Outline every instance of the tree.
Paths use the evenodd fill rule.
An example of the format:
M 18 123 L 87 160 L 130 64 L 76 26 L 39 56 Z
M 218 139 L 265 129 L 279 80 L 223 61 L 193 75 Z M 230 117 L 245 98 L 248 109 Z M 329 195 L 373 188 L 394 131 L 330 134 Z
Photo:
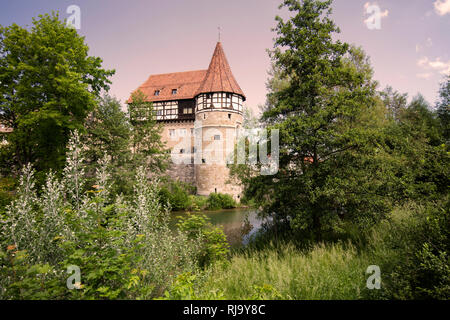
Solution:
M 266 91 L 267 89 L 266 101 L 264 105 L 259 106 L 261 112 L 263 113 L 273 108 L 277 105 L 277 97 L 276 92 L 286 89 L 289 85 L 289 75 L 283 75 L 280 67 L 276 64 L 272 62 L 271 68 L 268 72 L 269 79 L 266 82 Z
M 247 129 L 251 129 L 258 128 L 260 125 L 258 117 L 256 117 L 252 108 L 245 106 L 243 112 L 243 125 L 242 123 L 243 128 Z
M 426 137 L 427 143 L 433 146 L 437 146 L 441 144 L 442 138 L 442 134 L 440 131 L 440 126 L 439 121 L 434 113 L 430 110 L 430 106 L 423 96 L 419 94 L 413 98 L 411 102 L 406 109 L 405 108 L 399 118 L 403 124 L 409 123 L 412 127 L 412 129 L 421 133 Z
M 389 111 L 389 116 L 396 120 L 398 119 L 399 115 L 407 106 L 407 94 L 402 94 L 395 90 L 391 86 L 387 86 L 384 90 L 379 93 L 386 107 Z
M 127 117 L 126 113 L 122 111 L 120 102 L 116 99 L 108 95 L 104 95 L 99 101 L 93 112 L 91 112 L 86 121 L 86 133 L 84 136 L 84 143 L 87 147 L 85 154 L 85 158 L 88 163 L 88 176 L 93 177 L 98 166 L 98 162 L 107 154 L 110 158 L 110 164 L 108 168 L 114 182 L 113 191 L 118 194 L 122 193 L 126 194 L 130 194 L 132 190 L 132 185 L 136 166 L 132 163 L 131 150 L 131 125 Z
M 262 176 L 255 174 L 241 175 L 248 196 L 254 197 L 257 203 L 263 210 L 262 214 L 271 216 L 275 222 L 286 224 L 292 229 L 305 233 L 312 232 L 316 239 L 320 239 L 324 233 L 338 227 L 342 219 L 369 222 L 379 219 L 389 208 L 379 191 L 384 187 L 383 172 L 378 169 L 383 159 L 376 155 L 379 128 L 385 120 L 385 108 L 376 95 L 376 82 L 372 80 L 373 73 L 367 57 L 362 50 L 334 40 L 332 35 L 340 31 L 329 17 L 331 1 L 306 0 L 302 1 L 285 0 L 281 6 L 294 13 L 293 17 L 286 21 L 277 16 L 275 48 L 270 54 L 281 78 L 288 83 L 270 93 L 271 105 L 263 114 L 263 120 L 269 124 L 268 129 L 280 129 L 280 139 L 279 172 L 273 176 Z
M 450 137 L 450 74 L 446 79 L 441 85 L 439 93 L 440 94 L 440 98 L 436 105 L 437 109 L 437 114 L 439 119 L 441 123 L 444 139 L 447 144 Z
M 162 126 L 157 122 L 153 108 L 153 104 L 147 101 L 145 94 L 140 90 L 133 93 L 131 98 L 131 102 L 129 105 L 129 116 L 132 126 L 131 145 L 132 143 L 132 155 L 134 163 L 139 163 L 148 167 L 154 173 L 162 172 L 168 167 L 168 154 L 165 149 L 165 145 L 161 138 Z
M 392 124 L 386 133 L 385 141 L 387 146 L 388 152 L 399 161 L 399 166 L 395 171 L 395 175 L 399 182 L 397 189 L 397 193 L 407 199 L 412 199 L 421 203 L 430 199 L 435 200 L 439 199 L 447 194 L 449 171 L 448 161 L 449 155 L 446 151 L 443 137 L 439 120 L 434 112 L 430 110 L 429 104 L 425 100 L 422 95 L 418 94 L 404 110 L 400 114 L 396 123 Z
M 67 26 L 64 22 L 59 20 L 58 14 L 40 15 L 38 19 L 33 19 L 33 25 L 29 30 L 14 24 L 8 27 L 0 27 L 0 121 L 14 130 L 7 137 L 8 144 L 1 149 L 1 163 L 10 170 L 17 170 L 29 162 L 33 163 L 38 172 L 62 168 L 65 156 L 65 148 L 71 129 L 83 130 L 84 121 L 88 113 L 93 110 L 101 90 L 108 90 L 111 82 L 108 78 L 114 74 L 114 70 L 101 69 L 102 59 L 88 55 L 89 48 L 85 43 L 84 38 L 77 34 L 76 30 Z

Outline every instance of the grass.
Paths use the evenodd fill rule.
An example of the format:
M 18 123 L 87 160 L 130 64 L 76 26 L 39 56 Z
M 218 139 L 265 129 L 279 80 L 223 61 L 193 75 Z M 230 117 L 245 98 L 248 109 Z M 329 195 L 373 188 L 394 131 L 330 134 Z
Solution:
M 442 204 L 434 204 L 427 207 L 410 203 L 394 209 L 388 218 L 368 229 L 356 233 L 353 225 L 347 225 L 339 241 L 335 239 L 316 244 L 300 243 L 291 239 L 287 241 L 282 239 L 274 244 L 264 233 L 253 245 L 234 251 L 230 260 L 226 263 L 214 265 L 209 271 L 209 275 L 201 286 L 201 291 L 206 295 L 218 288 L 225 299 L 288 299 L 323 300 L 386 299 L 418 299 L 431 298 L 448 299 L 449 287 L 447 246 L 448 228 L 448 216 Z M 381 289 L 367 289 L 366 284 L 370 274 L 366 274 L 366 270 L 371 265 L 379 266 L 381 273 Z M 428 251 L 423 248 L 433 248 Z
M 235 254 L 229 264 L 215 266 L 211 271 L 211 275 L 203 286 L 203 291 L 208 292 L 216 288 L 221 288 L 226 299 L 250 299 L 260 292 L 259 298 L 266 299 L 299 299 L 314 300 L 319 299 L 323 300 L 336 299 L 361 299 L 365 297 L 366 277 L 365 271 L 369 265 L 373 264 L 368 254 L 358 252 L 354 246 L 350 244 L 336 243 L 338 244 L 318 244 L 307 251 L 300 250 L 289 244 L 279 248 L 274 247 L 263 250 L 251 250 Z

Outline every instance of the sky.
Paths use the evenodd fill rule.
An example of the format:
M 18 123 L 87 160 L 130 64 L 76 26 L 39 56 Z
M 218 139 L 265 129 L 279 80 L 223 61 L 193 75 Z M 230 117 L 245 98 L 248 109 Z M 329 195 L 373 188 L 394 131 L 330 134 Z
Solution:
M 281 0 L 78 0 L 0 0 L 0 25 L 7 26 L 13 23 L 23 26 L 30 26 L 33 18 L 41 14 L 59 11 L 61 18 L 70 18 L 74 12 L 66 12 L 70 5 L 77 5 L 80 9 L 80 25 L 78 31 L 85 39 L 90 49 L 90 55 L 102 57 L 104 68 L 117 70 L 112 79 L 110 93 L 124 103 L 132 91 L 136 89 L 152 74 L 207 69 L 219 35 L 219 25 L 222 45 L 233 73 L 247 98 L 247 106 L 257 112 L 257 106 L 265 102 L 267 74 L 270 67 L 270 60 L 266 50 L 273 48 L 275 15 L 287 16 L 287 11 L 278 9 Z M 433 105 L 438 97 L 439 84 L 450 71 L 450 0 L 334 0 L 332 18 L 342 31 L 336 38 L 363 48 L 370 58 L 374 71 L 374 77 L 380 84 L 380 90 L 388 85 L 412 98 L 419 92 Z

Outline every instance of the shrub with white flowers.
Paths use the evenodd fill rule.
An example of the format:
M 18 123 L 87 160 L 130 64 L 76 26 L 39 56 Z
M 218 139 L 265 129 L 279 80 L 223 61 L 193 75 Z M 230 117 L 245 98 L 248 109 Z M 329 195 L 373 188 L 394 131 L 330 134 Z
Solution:
M 1 225 L 2 239 L 6 239 L 0 251 L 0 299 L 34 299 L 38 298 L 57 299 L 112 299 L 149 298 L 161 295 L 179 274 L 195 271 L 198 265 L 199 240 L 190 238 L 182 231 L 174 231 L 169 228 L 169 209 L 161 206 L 158 196 L 158 178 L 149 179 L 144 167 L 137 170 L 133 197 L 127 201 L 110 193 L 111 183 L 107 170 L 109 158 L 105 156 L 98 164 L 96 175 L 96 184 L 88 187 L 84 171 L 83 150 L 78 132 L 74 131 L 69 142 L 66 165 L 60 179 L 53 171 L 48 174 L 42 190 L 36 190 L 32 166 L 28 165 L 23 168 L 16 199 L 8 207 Z M 81 283 L 77 283 L 78 290 L 71 290 L 66 287 L 66 281 L 69 276 L 66 272 L 68 265 L 78 265 L 81 272 Z

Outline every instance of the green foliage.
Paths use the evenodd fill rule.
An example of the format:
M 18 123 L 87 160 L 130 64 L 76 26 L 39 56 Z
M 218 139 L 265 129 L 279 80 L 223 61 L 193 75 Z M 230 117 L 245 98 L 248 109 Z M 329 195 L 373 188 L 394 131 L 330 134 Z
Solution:
M 371 243 L 374 257 L 379 261 L 381 269 L 384 275 L 383 280 L 387 297 L 397 299 L 450 299 L 450 282 L 449 255 L 450 217 L 448 209 L 449 200 L 438 203 L 429 203 L 425 207 L 412 204 L 399 208 L 393 212 L 390 220 L 385 222 L 375 230 Z
M 30 265 L 26 251 L 17 251 L 14 246 L 9 246 L 6 250 L 0 249 L 0 272 L 2 279 L 0 289 L 0 296 L 3 299 L 14 299 L 41 300 L 50 299 L 63 296 L 64 290 L 60 283 L 62 282 L 61 271 L 60 273 L 47 263 Z M 8 283 L 7 287 L 4 283 Z
M 188 273 L 184 273 L 179 275 L 170 289 L 165 291 L 164 296 L 157 299 L 162 300 L 224 300 L 223 292 L 218 289 L 211 289 L 210 291 L 206 292 L 200 289 L 199 288 L 203 281 L 199 280 L 195 274 Z
M 169 181 L 162 186 L 160 190 L 160 199 L 162 204 L 170 204 L 171 210 L 175 211 L 186 210 L 190 208 L 192 203 L 192 199 L 190 196 L 193 191 L 193 187 L 189 184 L 178 181 Z
M 244 196 L 242 196 L 240 200 L 240 204 L 246 206 L 251 207 L 255 207 L 255 203 L 254 199 L 250 198 L 244 194 Z
M 114 183 L 112 193 L 117 194 L 121 193 L 128 195 L 132 194 L 132 190 L 133 180 L 136 173 L 136 168 L 140 166 L 132 161 L 131 152 L 131 125 L 127 117 L 126 113 L 122 111 L 120 101 L 107 95 L 104 95 L 98 102 L 95 108 L 89 115 L 85 124 L 86 130 L 86 134 L 82 136 L 83 141 L 87 148 L 84 153 L 87 164 L 87 177 L 94 177 L 98 161 L 103 158 L 105 154 L 110 155 L 110 162 L 108 170 L 111 174 Z
M 276 300 L 283 299 L 282 295 L 274 288 L 270 285 L 264 284 L 262 286 L 254 285 L 253 288 L 254 292 L 249 298 L 249 300 Z
M 189 211 L 194 211 L 192 212 L 200 211 L 206 209 L 207 205 L 207 200 L 208 198 L 204 196 L 193 195 L 189 195 L 189 199 L 190 205 L 188 208 Z
M 170 290 L 166 290 L 163 297 L 160 299 L 165 300 L 196 300 L 197 298 L 195 292 L 194 287 L 196 276 L 189 273 L 181 274 L 177 277 L 175 282 L 170 288 Z
M 12 178 L 8 177 L 0 177 L 0 218 L 5 212 L 6 207 L 14 198 L 14 191 L 16 183 L 16 180 Z
M 207 201 L 207 209 L 210 210 L 229 209 L 236 208 L 237 204 L 231 196 L 227 194 L 216 193 L 212 193 L 208 196 Z
M 388 112 L 388 116 L 395 120 L 399 117 L 400 113 L 407 107 L 407 94 L 402 94 L 394 90 L 391 86 L 387 86 L 384 90 L 379 93 L 385 106 Z
M 162 124 L 157 122 L 153 108 L 153 104 L 147 101 L 144 93 L 140 90 L 133 93 L 131 97 L 131 101 L 128 105 L 129 117 L 132 126 L 131 143 L 133 152 L 132 155 L 133 161 L 142 165 L 148 166 L 152 171 L 159 172 L 163 171 L 167 168 L 168 164 L 169 155 L 161 138 Z
M 229 244 L 221 227 L 213 227 L 205 215 L 192 214 L 187 217 L 181 217 L 177 225 L 180 230 L 186 233 L 189 238 L 194 239 L 198 239 L 200 243 L 200 249 L 198 259 L 200 267 L 206 267 L 217 261 L 224 261 L 229 254 Z
M 440 88 L 439 95 L 439 100 L 436 105 L 437 109 L 437 114 L 441 124 L 444 141 L 448 144 L 450 137 L 450 74 L 442 83 Z
M 414 97 L 408 107 L 402 110 L 402 112 L 399 116 L 400 120 L 403 125 L 410 125 L 412 130 L 423 135 L 426 139 L 426 143 L 432 146 L 439 146 L 442 141 L 442 134 L 440 124 L 438 119 L 435 114 L 431 111 L 428 103 L 427 103 L 422 95 L 419 94 L 415 97 Z
M 50 172 L 43 188 L 37 192 L 34 180 L 34 170 L 29 165 L 23 169 L 16 198 L 7 209 L 2 226 L 2 249 L 6 247 L 8 252 L 0 252 L 1 263 L 0 272 L 0 298 L 16 299 L 147 299 L 161 295 L 179 273 L 195 271 L 198 266 L 197 257 L 200 251 L 197 239 L 189 239 L 186 233 L 169 230 L 169 212 L 161 207 L 158 196 L 158 181 L 153 179 L 149 182 L 142 167 L 137 170 L 133 194 L 129 202 L 111 194 L 111 180 L 108 171 L 108 157 L 100 160 L 96 169 L 95 185 L 86 188 L 80 136 L 75 132 L 71 138 L 68 148 L 66 166 L 61 180 Z M 69 265 L 79 266 L 81 273 L 81 283 L 77 284 L 79 288 L 71 290 L 66 287 L 66 270 Z M 206 232 L 206 240 L 212 237 Z
M 380 129 L 383 133 L 380 143 L 383 147 L 384 169 L 388 164 L 391 168 L 385 184 L 386 188 L 386 197 L 390 196 L 398 204 L 405 203 L 411 200 L 419 201 L 434 200 L 440 199 L 445 194 L 448 187 L 448 180 L 450 175 L 448 163 L 449 158 L 440 129 L 440 125 L 434 113 L 428 109 L 428 105 L 419 94 L 407 108 L 401 110 L 396 122 L 391 122 L 386 126 Z
M 145 101 L 145 97 L 141 92 L 132 94 L 133 100 L 129 107 L 129 115 L 123 112 L 119 101 L 107 95 L 98 100 L 98 104 L 87 119 L 86 124 L 87 133 L 83 137 L 86 147 L 83 155 L 88 164 L 87 176 L 92 178 L 98 161 L 106 154 L 110 157 L 109 171 L 114 182 L 111 192 L 115 194 L 122 194 L 128 198 L 133 194 L 133 186 L 137 168 L 144 166 L 152 170 L 154 176 L 160 176 L 168 165 L 168 157 L 161 138 L 161 127 L 152 116 L 152 104 Z M 181 204 L 176 202 L 175 207 Z M 162 191 L 162 195 L 167 194 Z
M 430 203 L 425 206 L 410 203 L 392 211 L 387 219 L 356 236 L 349 236 L 350 242 L 322 243 L 299 247 L 290 242 L 267 243 L 263 246 L 250 246 L 240 251 L 235 252 L 228 264 L 216 264 L 211 267 L 209 276 L 201 288 L 206 292 L 214 288 L 222 288 L 225 299 L 399 299 L 446 299 L 450 297 L 449 243 L 450 225 L 448 208 L 449 202 Z M 370 290 L 366 288 L 367 275 L 366 270 L 369 265 L 379 265 L 381 272 L 381 290 Z M 352 226 L 343 227 L 351 232 Z
M 341 299 L 350 300 L 363 298 L 362 292 L 366 284 L 365 271 L 367 267 L 371 262 L 367 255 L 360 255 L 355 247 L 351 245 L 333 244 L 326 245 L 318 244 L 305 251 L 297 249 L 291 243 L 280 247 L 267 247 L 263 250 L 248 249 L 234 255 L 228 265 L 218 265 L 214 266 L 208 279 L 202 288 L 207 291 L 213 288 L 221 288 L 226 299 L 312 299 L 316 300 Z
M 30 30 L 14 24 L 8 27 L 0 27 L 0 121 L 14 130 L 6 136 L 8 144 L 0 148 L 2 166 L 8 169 L 17 171 L 29 162 L 33 163 L 38 172 L 37 179 L 44 181 L 42 171 L 62 168 L 64 164 L 64 154 L 70 131 L 75 129 L 83 130 L 83 124 L 87 115 L 94 107 L 101 90 L 108 90 L 110 81 L 108 78 L 114 74 L 114 70 L 105 70 L 101 68 L 102 59 L 88 55 L 89 49 L 82 36 L 78 35 L 75 29 L 68 27 L 65 22 L 60 20 L 58 15 L 40 15 L 38 19 L 34 19 Z
M 383 195 L 387 173 L 380 169 L 384 162 L 383 155 L 379 152 L 381 135 L 378 129 L 385 121 L 385 109 L 376 94 L 377 83 L 372 80 L 373 71 L 363 50 L 334 40 L 333 35 L 340 31 L 331 19 L 331 1 L 307 0 L 303 1 L 287 0 L 281 5 L 293 13 L 287 21 L 277 16 L 275 47 L 271 54 L 277 79 L 271 83 L 277 86 L 269 91 L 268 102 L 262 120 L 269 130 L 278 129 L 280 133 L 279 171 L 273 176 L 258 175 L 259 167 L 237 166 L 233 171 L 240 177 L 245 189 L 246 196 L 254 199 L 257 206 L 262 208 L 262 215 L 272 217 L 274 224 L 284 224 L 302 234 L 310 233 L 317 239 L 339 226 L 342 220 L 355 221 L 367 226 L 379 220 L 390 210 L 390 202 Z

